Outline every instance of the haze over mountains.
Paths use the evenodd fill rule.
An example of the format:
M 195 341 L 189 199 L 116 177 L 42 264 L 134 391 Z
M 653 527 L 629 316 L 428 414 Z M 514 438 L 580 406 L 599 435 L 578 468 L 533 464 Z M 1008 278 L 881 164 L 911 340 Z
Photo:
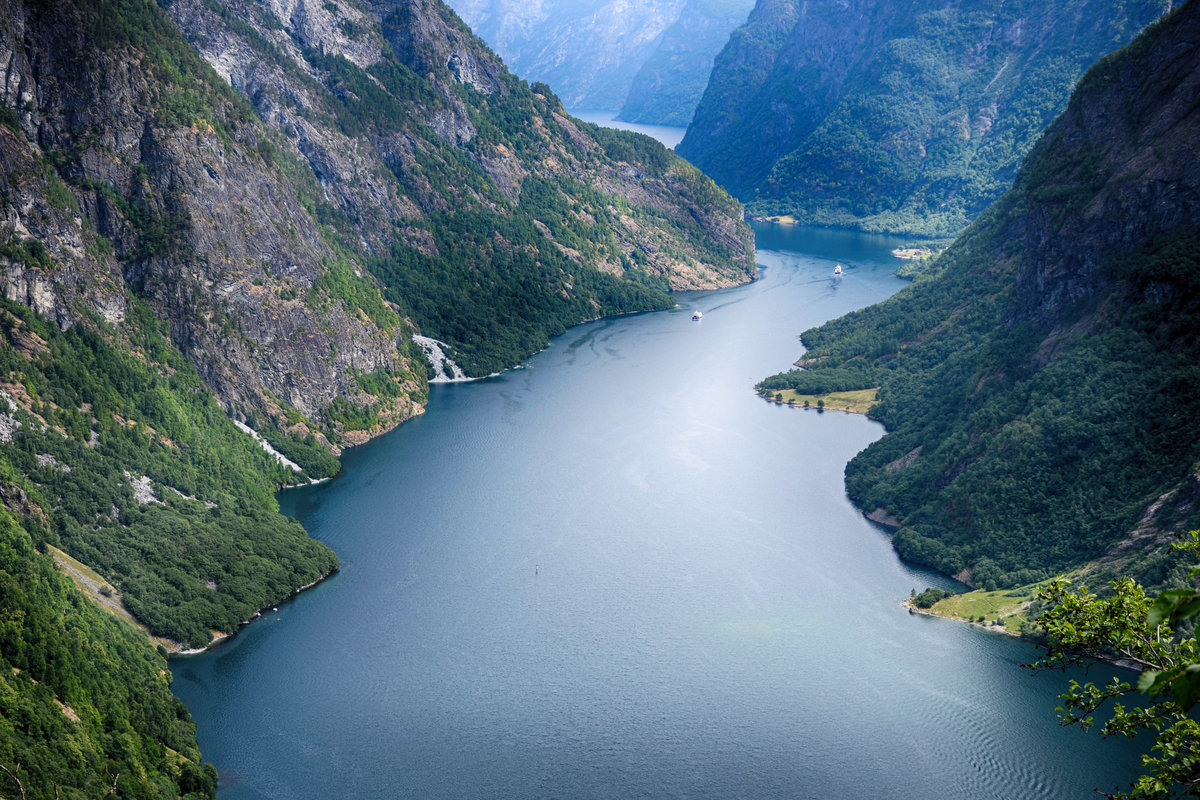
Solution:
M 542 0 L 532 3 L 509 0 L 455 0 L 449 3 L 519 76 L 549 84 L 569 108 L 620 111 L 620 120 L 686 127 L 705 87 L 715 54 L 724 46 L 730 32 L 745 20 L 754 0 L 649 0 L 635 3 L 624 0 Z
M 736 30 L 717 58 L 708 87 L 678 151 L 762 215 L 787 214 L 802 222 L 868 230 L 947 236 L 960 230 L 1008 188 L 1025 153 L 1064 107 L 1075 82 L 1093 62 L 1125 43 L 1170 7 L 1170 0 L 1146 0 L 1115 4 L 1106 0 L 903 2 L 812 0 L 760 0 L 745 25 Z

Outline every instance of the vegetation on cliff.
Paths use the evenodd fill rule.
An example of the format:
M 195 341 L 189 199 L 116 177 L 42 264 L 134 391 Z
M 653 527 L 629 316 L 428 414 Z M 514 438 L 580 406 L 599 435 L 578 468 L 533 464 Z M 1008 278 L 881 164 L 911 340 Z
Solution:
M 512 74 L 444 5 L 421 2 L 311 5 L 310 13 L 326 23 L 306 27 L 243 4 L 175 0 L 167 9 L 208 60 L 225 69 L 262 119 L 273 121 L 281 159 L 298 162 L 322 180 L 309 208 L 380 281 L 385 297 L 425 334 L 446 343 L 446 352 L 470 375 L 483 375 L 517 364 L 567 326 L 605 314 L 667 307 L 670 289 L 724 286 L 748 280 L 754 273 L 751 233 L 741 221 L 741 207 L 690 166 L 647 138 L 571 121 L 546 85 L 538 92 Z
M 789 0 L 763 0 L 718 58 L 705 96 L 678 151 L 713 176 L 762 216 L 787 214 L 804 223 L 942 237 L 960 231 L 1010 186 L 1023 156 L 1066 104 L 1074 83 L 1092 62 L 1123 44 L 1171 6 L 1162 0 L 1117 4 L 1087 0 L 991 3 L 793 2 Z
M 154 648 L 144 634 L 106 614 L 81 596 L 68 579 L 58 573 L 51 558 L 36 551 L 30 533 L 7 512 L 0 508 L 0 596 L 3 600 L 0 643 L 0 789 L 6 797 L 51 800 L 62 798 L 216 798 L 216 772 L 210 765 L 201 766 L 194 724 L 183 703 L 172 695 L 165 656 Z
M 1091 561 L 1096 575 L 1125 572 L 1152 586 L 1179 581 L 1183 572 L 1164 545 L 1171 533 L 1195 527 L 1200 515 L 1195 469 L 1200 460 L 1200 353 L 1193 333 L 1200 327 L 1200 176 L 1192 157 L 1200 132 L 1192 101 L 1200 72 L 1195 48 L 1175 46 L 1200 30 L 1200 9 L 1186 4 L 1127 49 L 1101 62 L 1086 75 L 1067 110 L 1027 160 L 1014 188 L 935 261 L 931 269 L 891 300 L 803 333 L 808 368 L 769 378 L 761 388 L 811 392 L 880 386 L 880 401 L 872 411 L 890 431 L 847 465 L 849 495 L 866 510 L 884 509 L 901 523 L 893 543 L 902 556 L 988 587 L 1024 584 Z
M 418 327 L 439 337 L 476 374 L 516 364 L 566 326 L 604 314 L 665 307 L 672 287 L 736 284 L 754 275 L 751 237 L 739 205 L 689 165 L 645 139 L 589 129 L 564 116 L 556 99 L 517 80 L 440 2 L 308 2 L 282 7 L 212 0 L 87 0 L 52 4 L 0 0 L 0 60 L 9 76 L 0 90 L 0 442 L 0 762 L 0 793 L 10 797 L 212 797 L 216 776 L 201 766 L 187 711 L 171 698 L 163 659 L 139 631 L 91 606 L 38 550 L 64 553 L 103 576 L 95 595 L 179 646 L 200 647 L 337 568 L 336 556 L 279 513 L 273 494 L 280 486 L 336 473 L 336 451 L 417 414 L 426 392 L 426 363 L 413 338 Z M 301 468 L 283 465 L 236 427 L 241 419 Z
M 272 491 L 299 476 L 270 457 L 226 417 L 189 363 L 164 337 L 148 313 L 129 326 L 131 349 L 109 342 L 101 331 L 79 324 L 64 332 L 9 301 L 0 301 L 0 330 L 5 346 L 0 348 L 0 488 L 7 507 L 19 514 L 37 544 L 50 543 L 104 574 L 119 590 L 121 603 L 155 634 L 194 647 L 207 645 L 216 632 L 230 633 L 265 606 L 275 603 L 337 568 L 331 550 L 308 537 L 299 523 L 280 516 Z

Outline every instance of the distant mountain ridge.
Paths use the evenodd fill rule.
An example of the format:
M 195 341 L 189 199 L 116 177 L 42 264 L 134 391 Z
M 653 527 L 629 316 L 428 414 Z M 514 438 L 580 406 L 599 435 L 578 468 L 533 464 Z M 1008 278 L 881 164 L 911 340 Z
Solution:
M 686 126 L 707 83 L 713 56 L 722 48 L 731 30 L 744 20 L 754 0 L 649 0 L 639 3 L 611 0 L 542 0 L 530 3 L 508 0 L 451 0 L 450 4 L 476 32 L 496 50 L 515 73 L 529 80 L 547 83 L 569 108 L 620 111 L 620 119 L 632 122 Z
M 687 127 L 708 83 L 715 57 L 725 45 L 731 32 L 743 23 L 754 4 L 752 0 L 688 0 L 675 21 L 664 31 L 655 49 L 644 61 L 634 77 L 617 118 L 625 121 Z
M 889 431 L 847 466 L 847 491 L 863 509 L 899 524 L 894 543 L 902 556 L 989 588 L 1024 583 L 1085 565 L 1097 578 L 1127 573 L 1150 587 L 1181 581 L 1186 575 L 1169 548 L 1175 534 L 1200 527 L 1200 351 L 1200 165 L 1194 156 L 1200 146 L 1200 6 L 1189 2 L 1153 26 L 1128 47 L 1100 61 L 1082 78 L 1065 111 L 1025 160 L 1015 185 L 913 283 L 892 299 L 804 333 L 806 368 L 765 380 L 763 389 L 881 386 L 876 414 Z
M 488 42 L 514 72 L 528 80 L 546 82 L 569 108 L 609 110 L 622 107 L 638 68 L 654 50 L 662 34 L 676 21 L 687 0 L 649 0 L 637 4 L 618 0 L 539 0 L 531 3 L 512 0 L 455 0 L 449 3 L 479 37 Z
M 1097 59 L 1131 40 L 1142 28 L 1170 8 L 1169 0 L 1115 3 L 1104 0 L 1056 0 L 1052 2 L 972 0 L 905 3 L 882 0 L 762 0 L 716 60 L 708 89 L 678 150 L 762 215 L 791 215 L 801 222 L 861 229 L 944 236 L 962 229 L 1010 185 L 1021 159 L 1044 129 L 1064 108 L 1075 80 Z

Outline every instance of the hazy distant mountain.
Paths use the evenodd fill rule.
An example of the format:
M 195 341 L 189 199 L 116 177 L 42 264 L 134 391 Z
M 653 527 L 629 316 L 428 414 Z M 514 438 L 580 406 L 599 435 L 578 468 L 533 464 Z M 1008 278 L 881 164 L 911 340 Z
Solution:
M 619 118 L 626 121 L 681 126 L 688 125 L 707 85 L 714 59 L 728 41 L 731 32 L 743 23 L 754 4 L 754 0 L 687 0 L 686 6 L 673 25 L 665 31 L 655 50 L 643 64 L 634 79 Z
M 530 81 L 542 81 L 550 85 L 568 108 L 621 109 L 637 71 L 654 51 L 662 34 L 677 20 L 686 0 L 511 0 L 453 0 L 448 3 L 474 31 L 498 53 L 513 72 Z
M 449 0 L 448 4 L 503 58 L 509 68 L 526 80 L 547 82 L 568 108 L 624 110 L 621 118 L 639 122 L 686 125 L 707 81 L 713 57 L 720 50 L 731 31 L 744 20 L 754 0 L 529 0 Z
M 1170 8 L 1170 0 L 1007 0 L 760 0 L 744 26 L 736 31 L 716 60 L 708 87 L 679 151 L 762 214 L 790 214 L 805 222 L 865 229 L 947 234 L 961 229 L 1010 185 L 1021 159 L 1044 129 L 1063 109 L 1075 82 L 1094 61 L 1131 40 L 1142 28 Z

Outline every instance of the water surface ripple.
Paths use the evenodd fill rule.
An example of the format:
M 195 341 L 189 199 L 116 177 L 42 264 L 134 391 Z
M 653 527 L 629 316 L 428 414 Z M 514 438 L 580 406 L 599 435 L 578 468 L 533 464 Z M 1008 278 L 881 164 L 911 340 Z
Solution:
M 682 295 L 676 311 L 599 322 L 573 329 L 523 368 L 481 383 L 434 387 L 426 415 L 346 455 L 344 474 L 326 485 L 283 493 L 281 504 L 343 558 L 339 575 L 246 628 L 234 641 L 200 657 L 174 661 L 175 689 L 194 712 L 204 753 L 222 772 L 221 800 L 363 798 L 818 798 L 825 800 L 872 798 L 1092 798 L 1092 788 L 1126 785 L 1138 765 L 1130 747 L 1058 726 L 1053 712 L 1065 675 L 1030 676 L 1019 667 L 1036 653 L 1023 643 L 949 622 L 908 615 L 900 604 L 910 590 L 947 581 L 898 562 L 883 531 L 864 519 L 844 495 L 842 466 L 883 431 L 864 417 L 779 407 L 754 397 L 752 383 L 799 357 L 796 333 L 900 289 L 886 238 L 770 228 L 759 233 L 762 280 L 730 291 Z

